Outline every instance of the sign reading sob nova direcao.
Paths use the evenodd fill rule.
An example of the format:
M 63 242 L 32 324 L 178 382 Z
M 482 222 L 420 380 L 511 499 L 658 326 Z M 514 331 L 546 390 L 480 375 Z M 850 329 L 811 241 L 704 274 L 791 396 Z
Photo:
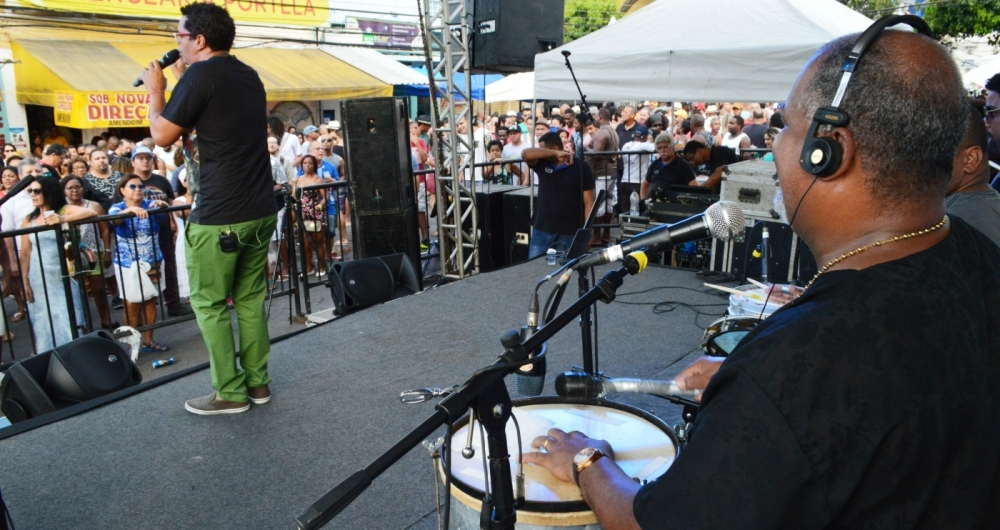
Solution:
M 56 125 L 78 128 L 137 127 L 148 126 L 148 111 L 150 99 L 149 94 L 137 93 L 103 92 L 57 92 L 54 116 Z

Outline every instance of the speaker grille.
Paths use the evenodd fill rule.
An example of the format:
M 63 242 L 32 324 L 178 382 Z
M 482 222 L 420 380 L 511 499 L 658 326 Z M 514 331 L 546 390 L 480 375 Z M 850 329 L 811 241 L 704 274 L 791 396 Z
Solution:
M 407 121 L 402 113 L 402 105 L 392 98 L 374 98 L 346 101 L 343 105 L 343 116 L 345 121 L 347 166 L 350 176 L 350 188 L 353 200 L 352 207 L 360 215 L 395 213 L 403 210 L 412 199 L 411 169 L 408 163 L 409 157 Z
M 372 216 L 361 216 L 357 217 L 358 227 L 358 238 L 355 243 L 356 259 L 408 252 L 407 242 L 411 237 L 408 233 L 408 227 L 404 213 L 386 215 Z

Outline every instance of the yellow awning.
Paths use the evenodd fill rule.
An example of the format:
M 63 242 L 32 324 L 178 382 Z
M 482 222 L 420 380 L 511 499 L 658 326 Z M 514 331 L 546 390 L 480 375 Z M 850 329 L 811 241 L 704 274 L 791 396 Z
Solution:
M 147 126 L 148 96 L 146 90 L 131 88 L 136 76 L 149 61 L 158 58 L 175 45 L 171 42 L 106 42 L 67 40 L 18 40 L 10 43 L 15 60 L 16 89 L 18 103 L 48 106 L 55 108 L 55 124 L 77 128 L 130 127 Z M 234 55 L 257 71 L 264 85 L 269 101 L 338 99 L 392 95 L 392 87 L 346 63 L 316 49 L 247 48 L 232 51 Z M 167 71 L 168 88 L 177 84 L 172 73 Z

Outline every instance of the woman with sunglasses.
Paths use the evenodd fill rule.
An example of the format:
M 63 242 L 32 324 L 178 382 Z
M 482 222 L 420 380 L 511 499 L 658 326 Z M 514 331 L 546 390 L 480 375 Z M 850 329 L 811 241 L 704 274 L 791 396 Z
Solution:
M 105 290 L 104 273 L 111 265 L 110 238 L 110 231 L 106 222 L 82 224 L 78 225 L 81 256 L 89 265 L 88 272 L 85 277 L 99 313 L 101 328 L 111 329 L 109 306 Z M 105 211 L 99 203 L 83 199 L 84 188 L 82 177 L 71 175 L 62 180 L 62 188 L 68 204 L 79 207 L 93 209 L 98 216 L 105 215 Z M 101 240 L 98 245 L 98 234 Z
M 161 200 L 144 200 L 145 187 L 140 177 L 133 173 L 122 177 L 118 184 L 118 192 L 125 200 L 111 206 L 108 213 L 112 215 L 131 213 L 136 217 L 113 221 L 117 238 L 116 247 L 113 254 L 113 262 L 118 270 L 119 288 L 126 302 L 126 323 L 131 326 L 150 325 L 156 321 L 156 303 L 162 276 L 159 272 L 163 257 L 162 250 L 154 243 L 158 240 L 159 226 L 154 216 L 149 215 L 146 210 L 167 207 L 167 203 Z M 144 352 L 168 352 L 170 347 L 154 342 L 152 329 L 143 332 L 142 346 Z
M 45 352 L 74 339 L 70 324 L 68 303 L 72 302 L 75 319 L 78 325 L 83 322 L 83 308 L 79 286 L 74 279 L 70 281 L 70 292 L 66 292 L 61 263 L 65 255 L 64 250 L 58 246 L 55 230 L 47 230 L 32 234 L 21 235 L 20 259 L 25 295 L 35 340 L 35 352 Z M 94 210 L 67 204 L 62 188 L 58 180 L 51 178 L 40 178 L 31 183 L 26 189 L 35 208 L 23 221 L 22 228 L 37 226 L 56 226 L 97 216 Z
M 6 144 L 3 149 L 3 157 L 5 162 L 10 157 L 18 154 L 17 150 L 15 146 L 10 144 Z

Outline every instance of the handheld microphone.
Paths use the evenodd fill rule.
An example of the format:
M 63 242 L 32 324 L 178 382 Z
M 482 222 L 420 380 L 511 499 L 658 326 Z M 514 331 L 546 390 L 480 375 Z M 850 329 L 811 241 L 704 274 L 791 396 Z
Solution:
M 708 238 L 716 238 L 724 240 L 742 237 L 745 220 L 744 213 L 736 203 L 728 201 L 721 201 L 711 205 L 704 213 L 670 225 L 662 225 L 642 233 L 617 245 L 592 253 L 580 260 L 575 269 L 582 269 L 617 261 L 635 250 L 648 247 L 650 254 L 665 246 Z
M 558 395 L 562 397 L 591 399 L 604 397 L 607 393 L 637 393 L 661 396 L 692 397 L 697 397 L 701 395 L 702 391 L 698 389 L 692 390 L 681 390 L 675 381 L 650 380 L 626 378 L 604 379 L 581 372 L 563 372 L 556 377 L 555 388 Z
M 176 48 L 167 52 L 158 62 L 161 68 L 166 68 L 173 64 L 180 59 L 180 53 Z M 140 78 L 137 78 L 135 82 L 133 83 L 133 87 L 138 87 L 144 84 L 143 83 L 140 73 Z

